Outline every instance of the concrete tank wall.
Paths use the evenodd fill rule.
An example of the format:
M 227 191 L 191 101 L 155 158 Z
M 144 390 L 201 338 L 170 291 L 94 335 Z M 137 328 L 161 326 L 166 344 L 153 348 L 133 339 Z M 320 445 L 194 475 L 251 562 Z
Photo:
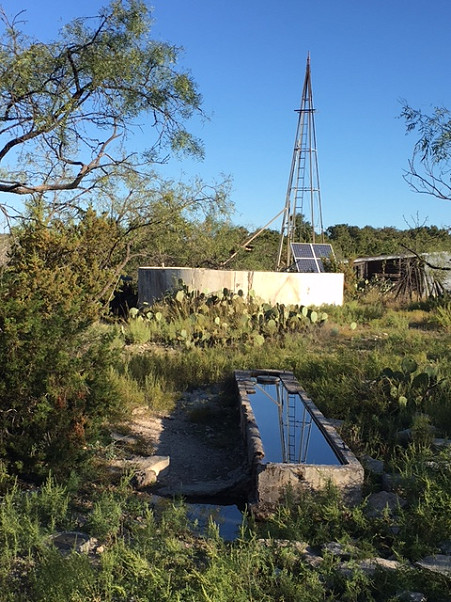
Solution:
M 240 411 L 240 427 L 244 441 L 253 484 L 249 500 L 256 515 L 263 511 L 274 509 L 282 501 L 287 490 L 295 496 L 305 489 L 318 490 L 325 488 L 329 482 L 339 489 L 346 503 L 353 505 L 360 502 L 364 477 L 364 468 L 341 438 L 331 423 L 323 415 L 303 390 L 291 372 L 272 370 L 259 370 L 247 371 L 237 370 L 234 374 Z M 286 389 L 291 393 L 298 394 L 317 424 L 321 429 L 341 461 L 341 465 L 279 463 L 265 462 L 264 447 L 249 397 L 254 391 L 255 386 L 251 379 L 260 375 L 277 375 Z
M 140 267 L 138 271 L 138 282 L 139 304 L 151 303 L 160 298 L 167 292 L 178 288 L 180 280 L 192 289 L 202 292 L 214 293 L 226 288 L 235 292 L 242 290 L 246 297 L 252 289 L 256 296 L 273 305 L 277 303 L 310 305 L 319 306 L 325 304 L 343 305 L 343 295 L 344 275 L 340 273 L 296 273 L 274 272 L 217 270 L 197 268 L 174 267 L 170 268 L 162 267 Z

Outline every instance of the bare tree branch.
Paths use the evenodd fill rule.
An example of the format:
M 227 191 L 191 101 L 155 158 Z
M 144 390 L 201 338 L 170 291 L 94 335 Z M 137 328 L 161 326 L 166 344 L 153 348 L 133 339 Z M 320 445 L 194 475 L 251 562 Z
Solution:
M 0 163 L 12 156 L 18 168 L 4 172 L 0 178 L 0 191 L 23 196 L 53 192 L 74 191 L 80 187 L 91 190 L 96 179 L 112 176 L 118 166 L 133 168 L 124 157 L 124 146 L 129 134 L 138 128 L 150 127 L 150 149 L 142 155 L 148 164 L 166 160 L 167 152 L 160 158 L 160 151 L 166 148 L 201 154 L 200 144 L 186 132 L 183 122 L 195 113 L 202 115 L 200 105 L 201 99 L 190 76 L 176 69 L 177 49 L 170 45 L 149 40 L 150 19 L 145 3 L 139 0 L 117 0 L 92 19 L 78 19 L 64 29 L 57 41 L 45 44 L 27 39 L 20 30 L 18 15 L 12 20 L 0 9 L 2 61 L 0 65 Z
M 451 153 L 451 114 L 446 108 L 435 108 L 432 115 L 427 115 L 418 110 L 412 109 L 404 100 L 401 117 L 405 119 L 407 132 L 418 131 L 420 136 L 414 147 L 412 158 L 409 162 L 409 169 L 403 176 L 405 180 L 414 191 L 418 193 L 431 195 L 442 200 L 451 200 L 451 167 L 450 163 Z
M 428 261 L 425 258 L 425 257 L 419 254 L 415 251 L 405 245 L 401 243 L 401 247 L 402 247 L 412 254 L 423 264 L 434 270 L 451 271 L 451 267 L 439 266 L 432 264 Z
M 431 195 L 443 200 L 451 200 L 451 186 L 444 181 L 442 177 L 437 177 L 431 167 L 427 165 L 424 166 L 424 176 L 417 171 L 414 160 L 409 160 L 409 171 L 402 176 L 412 189 L 414 191 L 418 193 Z

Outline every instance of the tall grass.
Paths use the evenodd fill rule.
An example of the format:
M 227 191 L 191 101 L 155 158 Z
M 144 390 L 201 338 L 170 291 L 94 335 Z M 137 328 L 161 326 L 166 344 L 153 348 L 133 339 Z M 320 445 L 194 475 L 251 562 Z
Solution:
M 196 535 L 183 504 L 170 502 L 152 509 L 144 499 L 137 498 L 124 482 L 119 489 L 94 493 L 91 507 L 86 507 L 84 530 L 97 538 L 97 547 L 89 555 L 72 552 L 63 554 L 53 546 L 42 508 L 48 509 L 48 493 L 56 486 L 50 482 L 47 493 L 20 492 L 16 487 L 0 506 L 3 518 L 7 515 L 10 534 L 15 533 L 15 554 L 5 554 L 5 540 L 1 540 L 2 564 L 2 600 L 71 601 L 163 600 L 232 602 L 265 601 L 373 600 L 394 599 L 400 590 L 422 591 L 429 599 L 444 602 L 451 593 L 449 581 L 416 571 L 402 570 L 392 574 L 381 572 L 370 578 L 357 570 L 344 578 L 340 570 L 341 558 L 322 551 L 323 561 L 313 566 L 290 542 L 302 542 L 318 552 L 329 542 L 339 542 L 356 566 L 361 559 L 383 554 L 390 548 L 399 559 L 416 559 L 435 550 L 436 539 L 450 528 L 447 498 L 450 483 L 445 480 L 432 485 L 431 477 L 419 455 L 410 455 L 405 464 L 418 475 L 418 482 L 412 484 L 411 473 L 402 473 L 412 503 L 395 518 L 371 519 L 365 513 L 365 503 L 352 509 L 345 506 L 336 490 L 329 488 L 317 493 L 305 492 L 300 503 L 287 498 L 276 514 L 265 523 L 242 528 L 240 536 L 233 542 L 224 542 L 213 523 L 202 536 Z M 54 506 L 50 514 L 56 527 L 61 517 L 61 509 Z M 20 523 L 35 525 L 31 537 Z M 31 502 L 34 510 L 27 522 L 25 511 Z M 394 537 L 394 526 L 400 534 Z M 66 525 L 74 529 L 75 522 Z M 70 498 L 71 506 L 77 498 Z
M 438 433 L 451 438 L 451 354 L 446 323 L 440 325 L 439 307 L 396 309 L 380 302 L 373 307 L 355 302 L 329 311 L 329 320 L 321 326 L 308 326 L 300 332 L 265 331 L 264 341 L 223 337 L 222 343 L 187 348 L 182 339 L 171 347 L 150 345 L 162 320 L 154 320 L 138 346 L 125 345 L 121 364 L 110 371 L 125 412 L 140 404 L 152 410 L 170 412 L 179 394 L 187 389 L 229 380 L 233 370 L 260 368 L 293 370 L 299 382 L 327 416 L 343 419 L 342 434 L 357 454 L 369 453 L 384 460 L 386 471 L 396 474 L 396 490 L 408 503 L 394 516 L 371 518 L 365 512 L 366 498 L 355 508 L 346 507 L 333 487 L 314 494 L 306 492 L 296 504 L 289 496 L 270 520 L 256 525 L 249 519 L 235 542 L 222 542 L 214 525 L 200 537 L 189 521 L 183 502 L 152 505 L 151 498 L 131 491 L 125 479 L 118 488 L 91 473 L 91 480 L 71 489 L 50 479 L 42 487 L 24 492 L 17 483 L 8 488 L 7 474 L 1 483 L 6 492 L 0 500 L 0 600 L 72 601 L 163 600 L 231 602 L 241 601 L 394 600 L 401 591 L 422 591 L 428 599 L 440 602 L 451 599 L 451 586 L 445 578 L 406 568 L 391 575 L 381 570 L 370 578 L 357 570 L 346 578 L 338 571 L 340 560 L 327 552 L 319 566 L 311 566 L 293 546 L 277 544 L 277 540 L 303 541 L 319 552 L 329 541 L 339 542 L 350 551 L 352 563 L 373 556 L 395 557 L 407 563 L 442 550 L 442 545 L 451 539 L 449 503 L 451 489 L 449 449 L 438 452 L 429 442 Z M 64 557 L 53 545 L 50 535 L 65 529 L 82 530 L 97 539 L 97 547 L 89 556 L 73 552 Z M 376 476 L 366 475 L 365 495 L 381 487 Z M 410 444 L 400 444 L 398 430 L 407 427 L 413 432 Z M 176 335 L 189 317 L 177 316 Z M 424 376 L 414 379 L 430 369 L 433 376 L 427 384 Z M 408 359 L 413 372 L 404 371 Z M 429 424 L 438 429 L 431 436 Z M 418 392 L 418 382 L 427 388 Z
M 218 340 L 214 346 L 159 349 L 149 348 L 146 352 L 127 356 L 125 374 L 133 379 L 143 394 L 150 379 L 156 400 L 183 390 L 226 380 L 235 369 L 288 369 L 292 371 L 323 412 L 330 417 L 343 419 L 353 423 L 353 430 L 356 444 L 386 453 L 394 446 L 398 429 L 413 426 L 415 411 L 427 411 L 433 425 L 438 427 L 446 435 L 451 433 L 449 429 L 448 395 L 450 384 L 448 378 L 444 376 L 439 386 L 433 386 L 426 397 L 422 408 L 411 408 L 410 414 L 390 411 L 390 399 L 381 387 L 379 379 L 385 368 L 400 369 L 403 358 L 407 357 L 416 362 L 421 369 L 439 366 L 443 375 L 450 371 L 451 359 L 446 339 L 434 332 L 411 327 L 411 311 L 404 309 L 398 309 L 381 302 L 374 305 L 353 301 L 340 308 L 328 308 L 329 322 L 293 333 L 282 327 L 282 317 L 278 329 L 257 344 L 246 341 L 230 343 L 227 339 Z M 183 297 L 183 312 L 175 305 L 178 320 L 190 320 L 190 300 Z M 164 319 L 152 320 L 153 328 L 157 323 L 164 329 L 169 325 Z M 356 329 L 349 329 L 350 320 L 359 322 Z M 160 403 L 147 402 L 151 407 L 158 408 Z M 183 323 L 177 323 L 177 329 L 183 327 Z M 187 324 L 187 336 L 190 331 Z
M 451 301 L 449 301 L 437 306 L 430 319 L 430 323 L 436 325 L 447 333 L 451 333 Z

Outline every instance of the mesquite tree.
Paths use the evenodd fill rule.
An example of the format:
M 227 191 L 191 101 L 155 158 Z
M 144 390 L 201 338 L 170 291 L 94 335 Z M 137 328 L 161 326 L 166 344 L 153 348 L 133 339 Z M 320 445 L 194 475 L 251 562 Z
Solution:
M 413 154 L 409 164 L 409 168 L 404 177 L 414 191 L 434 196 L 443 200 L 451 200 L 450 160 L 451 156 L 451 112 L 443 107 L 436 107 L 430 116 L 420 110 L 414 109 L 404 102 L 401 117 L 405 120 L 407 132 L 417 131 L 419 138 L 415 144 Z
M 0 191 L 20 195 L 58 193 L 58 203 L 74 203 L 81 193 L 91 190 L 112 176 L 119 168 L 122 172 L 164 160 L 173 149 L 202 154 L 201 144 L 189 134 L 183 124 L 195 113 L 200 113 L 200 96 L 191 77 L 176 67 L 178 48 L 149 38 L 150 18 L 145 4 L 139 0 L 115 0 L 94 18 L 79 18 L 64 27 L 56 41 L 44 43 L 26 37 L 21 30 L 21 13 L 11 20 L 4 12 L 0 13 L 3 30 L 0 40 Z M 138 128 L 146 137 L 150 145 L 139 157 L 128 149 L 129 136 Z M 5 201 L 1 206 L 6 213 L 10 210 Z
M 149 166 L 164 160 L 167 153 L 178 150 L 202 154 L 201 145 L 187 133 L 183 123 L 200 110 L 200 97 L 191 78 L 176 68 L 177 48 L 149 39 L 149 17 L 145 4 L 137 0 L 116 0 L 94 18 L 79 18 L 64 28 L 56 42 L 42 43 L 27 38 L 20 32 L 20 15 L 10 20 L 2 13 L 3 31 L 0 42 L 0 192 L 19 195 L 26 200 L 24 212 L 11 231 L 8 263 L 0 268 L 0 464 L 11 472 L 44 475 L 50 470 L 63 472 L 80 461 L 100 427 L 122 403 L 108 377 L 115 353 L 105 332 L 94 325 L 125 263 L 165 234 L 165 229 L 183 217 L 226 207 L 224 191 L 198 182 L 184 188 L 162 182 Z M 146 131 L 150 146 L 139 156 L 127 149 L 132 132 L 138 127 Z M 0 196 L 0 209 L 7 217 L 13 213 L 7 199 L 7 194 Z

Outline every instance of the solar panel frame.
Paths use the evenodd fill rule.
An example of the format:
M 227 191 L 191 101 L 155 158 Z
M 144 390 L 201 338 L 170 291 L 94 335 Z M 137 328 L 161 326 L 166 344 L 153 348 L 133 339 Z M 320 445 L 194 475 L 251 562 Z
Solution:
M 300 273 L 324 273 L 325 269 L 321 258 L 327 258 L 333 256 L 333 250 L 331 244 L 319 243 L 291 243 L 291 249 L 297 271 Z

